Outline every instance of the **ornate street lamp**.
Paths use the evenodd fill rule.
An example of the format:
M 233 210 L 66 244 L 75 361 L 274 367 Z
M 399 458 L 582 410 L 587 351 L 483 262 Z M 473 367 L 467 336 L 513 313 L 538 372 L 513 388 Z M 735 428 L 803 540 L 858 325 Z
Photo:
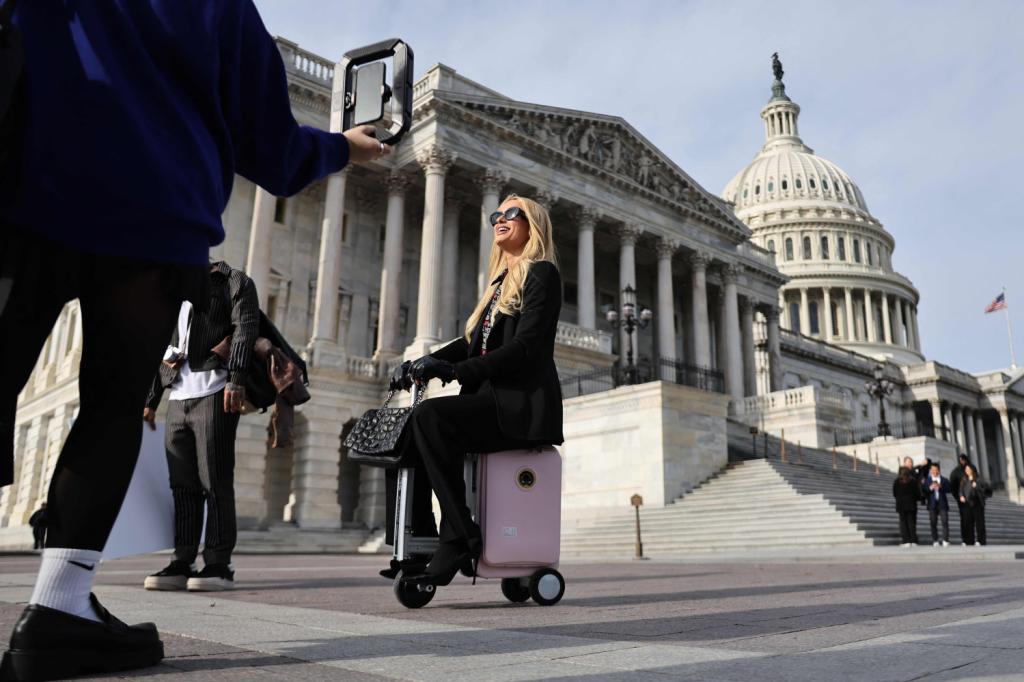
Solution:
M 880 421 L 878 425 L 878 435 L 884 437 L 891 435 L 889 427 L 886 421 L 884 406 L 884 398 L 892 392 L 896 385 L 891 381 L 884 378 L 884 371 L 882 365 L 877 365 L 873 371 L 874 379 L 865 383 L 865 387 L 869 395 L 878 399 L 880 410 Z
M 627 343 L 626 384 L 636 384 L 636 369 L 633 359 L 632 333 L 637 329 L 645 329 L 653 318 L 653 314 L 647 307 L 640 310 L 639 318 L 636 314 L 636 291 L 628 283 L 622 293 L 621 314 L 613 309 L 609 310 L 606 314 L 606 318 L 613 328 L 623 328 L 626 333 Z

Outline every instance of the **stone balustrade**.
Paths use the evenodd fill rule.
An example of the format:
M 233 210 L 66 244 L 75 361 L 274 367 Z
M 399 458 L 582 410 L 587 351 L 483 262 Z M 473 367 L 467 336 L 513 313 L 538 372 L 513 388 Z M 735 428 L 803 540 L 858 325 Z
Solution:
M 762 265 L 773 268 L 776 268 L 776 254 L 748 241 L 741 243 L 738 247 L 738 252 L 742 255 Z
M 286 69 L 289 73 L 295 73 L 303 76 L 307 79 L 320 84 L 328 88 L 332 88 L 335 64 L 330 60 L 298 47 L 295 43 L 277 37 L 275 41 L 284 61 Z
M 346 373 L 353 377 L 375 380 L 380 378 L 380 363 L 375 359 L 353 356 L 346 356 Z
M 567 322 L 559 322 L 556 333 L 556 343 L 567 346 L 609 354 L 612 352 L 612 338 L 609 333 L 599 330 L 587 329 Z
M 747 397 L 733 403 L 734 415 L 751 415 L 766 414 L 778 410 L 784 410 L 805 405 L 823 405 L 843 409 L 849 408 L 846 396 L 839 392 L 820 388 L 815 386 L 805 386 L 771 393 L 767 394 Z

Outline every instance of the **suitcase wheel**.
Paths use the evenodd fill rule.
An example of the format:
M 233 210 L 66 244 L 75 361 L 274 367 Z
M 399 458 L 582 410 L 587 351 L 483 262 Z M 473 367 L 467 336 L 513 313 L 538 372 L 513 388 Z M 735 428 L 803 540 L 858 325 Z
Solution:
M 565 587 L 565 582 L 563 577 L 557 570 L 546 568 L 533 573 L 529 582 L 529 589 L 530 595 L 537 604 L 544 606 L 549 606 L 558 603 L 564 595 Z
M 501 582 L 501 590 L 503 595 L 512 603 L 521 603 L 527 601 L 531 596 L 530 587 L 519 578 L 504 578 Z
M 433 585 L 419 586 L 402 582 L 402 574 L 400 573 L 394 578 L 393 589 L 394 593 L 398 601 L 404 606 L 411 609 L 415 609 L 420 608 L 428 604 L 433 598 L 436 593 L 436 589 Z

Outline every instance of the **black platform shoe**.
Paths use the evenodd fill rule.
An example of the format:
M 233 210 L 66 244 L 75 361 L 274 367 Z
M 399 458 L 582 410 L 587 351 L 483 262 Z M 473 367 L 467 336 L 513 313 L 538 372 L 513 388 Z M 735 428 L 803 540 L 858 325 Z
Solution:
M 453 542 L 440 543 L 433 557 L 422 573 L 403 577 L 403 581 L 416 584 L 431 584 L 435 586 L 447 586 L 460 570 L 474 576 L 475 583 L 476 566 L 480 555 L 480 542 L 467 543 L 461 540 Z
M 4 654 L 0 670 L 0 680 L 23 682 L 31 680 L 47 680 L 62 679 L 84 674 L 113 672 L 148 667 L 158 664 L 163 659 L 163 646 L 156 627 L 152 622 L 128 626 L 109 613 L 93 595 L 89 595 L 92 606 L 100 618 L 100 622 L 76 616 L 40 605 L 28 605 L 16 624 L 11 637 L 9 650 Z

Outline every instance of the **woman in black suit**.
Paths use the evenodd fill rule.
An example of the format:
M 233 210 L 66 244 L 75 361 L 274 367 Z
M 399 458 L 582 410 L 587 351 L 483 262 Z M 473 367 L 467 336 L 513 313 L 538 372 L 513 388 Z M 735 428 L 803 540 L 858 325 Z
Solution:
M 562 285 L 547 211 L 534 201 L 511 194 L 490 218 L 495 233 L 488 269 L 491 282 L 467 322 L 464 336 L 431 354 L 397 368 L 391 386 L 405 388 L 437 378 L 443 382 L 458 381 L 462 387 L 459 395 L 426 400 L 415 409 L 409 421 L 411 432 L 406 453 L 426 475 L 440 505 L 442 516 L 438 550 L 422 574 L 406 577 L 411 581 L 447 585 L 459 569 L 469 567 L 481 556 L 481 532 L 468 511 L 463 475 L 464 456 L 469 452 L 489 452 L 563 443 L 561 391 L 553 356 L 556 331 L 562 300 Z M 430 513 L 420 508 L 413 513 L 420 516 Z
M 909 467 L 904 466 L 899 469 L 898 476 L 893 483 L 893 495 L 896 500 L 896 509 L 898 513 L 902 547 L 908 547 L 918 544 L 917 527 L 917 505 L 924 498 L 921 486 Z

